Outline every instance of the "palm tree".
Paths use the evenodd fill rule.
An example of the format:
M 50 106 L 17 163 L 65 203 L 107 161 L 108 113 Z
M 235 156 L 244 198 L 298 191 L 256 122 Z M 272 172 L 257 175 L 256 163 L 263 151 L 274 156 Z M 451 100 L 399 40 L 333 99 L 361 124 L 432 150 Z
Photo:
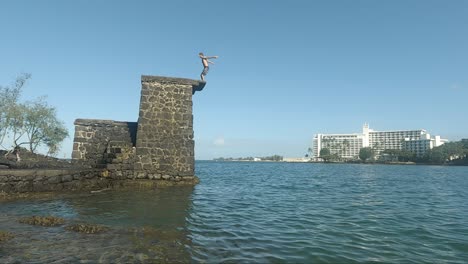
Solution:
M 343 150 L 343 151 L 345 154 L 346 155 L 349 150 L 350 146 L 350 144 L 349 140 L 345 139 L 343 142 L 342 146 Z

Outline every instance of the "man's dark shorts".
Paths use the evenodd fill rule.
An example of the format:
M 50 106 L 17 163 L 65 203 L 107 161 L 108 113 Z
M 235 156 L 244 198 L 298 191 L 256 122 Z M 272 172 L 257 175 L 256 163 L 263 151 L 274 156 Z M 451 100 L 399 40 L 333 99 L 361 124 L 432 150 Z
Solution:
M 202 73 L 203 76 L 206 76 L 209 71 L 209 67 L 207 66 L 208 67 L 204 67 L 204 69 Z

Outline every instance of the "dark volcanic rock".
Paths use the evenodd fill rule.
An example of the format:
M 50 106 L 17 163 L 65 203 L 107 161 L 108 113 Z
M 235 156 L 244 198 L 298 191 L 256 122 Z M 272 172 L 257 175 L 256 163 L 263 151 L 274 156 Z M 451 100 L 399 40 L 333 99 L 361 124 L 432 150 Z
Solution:
M 5 157 L 5 155 L 8 152 L 4 150 L 0 150 L 0 169 L 46 169 L 65 168 L 84 167 L 81 164 L 67 160 L 41 155 L 42 154 L 32 153 L 25 149 L 21 149 L 20 153 L 21 161 L 19 162 L 16 161 L 16 157 L 10 154 Z

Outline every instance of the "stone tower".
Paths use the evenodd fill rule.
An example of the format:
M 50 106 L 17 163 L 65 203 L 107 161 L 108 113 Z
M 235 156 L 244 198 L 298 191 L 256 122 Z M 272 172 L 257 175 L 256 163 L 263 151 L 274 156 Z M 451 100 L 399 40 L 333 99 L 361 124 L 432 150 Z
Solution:
M 94 167 L 117 171 L 124 171 L 127 178 L 169 179 L 189 178 L 194 175 L 194 140 L 192 106 L 192 95 L 197 91 L 201 91 L 207 83 L 200 81 L 188 79 L 154 76 L 142 76 L 141 81 L 142 87 L 138 122 L 124 122 L 109 120 L 85 119 L 76 119 L 75 124 L 75 134 L 72 158 Z
M 205 82 L 188 79 L 153 76 L 142 76 L 141 82 L 142 86 L 136 142 L 135 170 L 140 171 L 144 171 L 149 174 L 157 174 L 173 176 L 194 176 L 194 141 L 192 105 L 192 95 L 197 91 L 201 91 L 205 85 Z

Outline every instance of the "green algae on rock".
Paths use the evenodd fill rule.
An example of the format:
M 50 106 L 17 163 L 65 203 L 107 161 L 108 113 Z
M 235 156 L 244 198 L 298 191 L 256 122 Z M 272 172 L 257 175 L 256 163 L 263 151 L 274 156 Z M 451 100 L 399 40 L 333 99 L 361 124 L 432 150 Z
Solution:
M 190 258 L 184 246 L 190 243 L 185 233 L 178 230 L 171 230 L 160 228 L 156 228 L 148 226 L 145 226 L 140 228 L 130 228 L 129 231 L 133 233 L 132 240 L 135 247 L 135 251 L 143 253 L 151 258 L 156 260 L 156 263 L 185 263 L 180 259 Z
M 0 230 L 0 242 L 3 242 L 11 239 L 15 237 L 14 236 L 13 234 L 9 232 L 3 231 Z
M 50 226 L 58 226 L 64 224 L 65 220 L 65 219 L 53 216 L 44 216 L 46 217 L 40 216 L 33 216 L 31 217 L 25 217 L 20 219 L 19 222 L 21 223 L 33 225 L 45 226 L 49 227 Z
M 75 224 L 68 226 L 64 229 L 71 231 L 82 233 L 91 234 L 99 233 L 108 231 L 109 229 L 108 227 L 100 225 L 90 224 Z

